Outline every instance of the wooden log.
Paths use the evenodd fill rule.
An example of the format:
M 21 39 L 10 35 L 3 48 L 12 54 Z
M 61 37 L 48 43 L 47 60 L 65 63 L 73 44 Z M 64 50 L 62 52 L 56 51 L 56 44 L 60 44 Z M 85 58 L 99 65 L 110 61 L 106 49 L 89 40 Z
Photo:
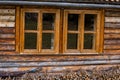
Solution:
M 15 22 L 0 22 L 0 27 L 15 27 Z
M 7 33 L 11 34 L 15 33 L 15 28 L 9 27 L 10 28 L 6 27 L 0 27 L 0 34 L 2 33 L 5 34 L 3 33 L 9 34 Z
M 1 49 L 0 54 L 8 55 L 13 54 L 11 55 L 17 54 L 19 54 L 14 51 L 16 50 L 2 50 Z
M 108 28 L 104 30 L 105 35 L 106 34 L 111 33 L 109 34 L 113 33 L 111 34 L 118 34 L 116 33 L 120 34 L 120 29 L 108 29 Z
M 6 15 L 4 14 L 9 15 L 11 15 L 9 14 L 15 15 L 15 9 L 0 9 L 0 15 Z
M 109 28 L 108 29 L 110 28 L 113 29 L 120 29 L 120 22 L 116 23 L 118 22 L 106 22 L 105 25 L 105 29 Z
M 120 50 L 104 50 L 104 54 L 120 54 Z
M 120 17 L 120 11 L 108 10 L 105 12 L 105 16 L 108 17 Z
M 15 46 L 15 39 L 2 39 L 1 37 L 0 41 L 0 45 L 3 44 L 8 44 L 9 45 L 10 44 L 14 44 Z
M 110 65 L 114 64 L 112 65 L 116 64 L 120 64 L 120 60 L 105 60 L 101 61 L 71 61 L 57 62 L 24 62 L 26 61 L 22 62 L 11 62 L 13 61 L 9 62 L 3 62 L 5 63 L 0 62 L 0 68 L 11 67 L 49 67 L 47 66 L 51 67 L 62 66 L 78 66 L 91 65 L 101 65 L 112 64 Z
M 104 40 L 104 45 L 120 45 L 120 40 Z
M 105 17 L 105 22 L 120 22 L 120 17 Z
M 15 45 L 0 45 L 0 51 L 10 50 L 12 50 L 10 51 L 15 50 Z
M 120 34 L 104 34 L 104 39 L 120 39 Z
M 10 74 L 15 75 L 17 75 L 13 73 L 23 72 L 27 72 L 28 73 L 32 71 L 32 72 L 36 71 L 34 72 L 38 72 L 42 74 L 42 73 L 45 74 L 46 72 L 52 75 L 54 74 L 58 74 L 59 75 L 64 73 L 64 74 L 72 71 L 72 72 L 76 71 L 85 70 L 91 70 L 96 69 L 100 70 L 107 69 L 108 71 L 109 68 L 119 66 L 117 65 L 86 65 L 82 66 L 70 66 L 56 67 L 22 67 L 16 68 L 18 67 L 14 68 L 16 67 L 12 68 L 14 67 L 8 68 L 0 68 L 1 73 L 2 72 L 5 71 L 6 74 L 7 72 L 10 76 Z
M 0 34 L 0 38 L 15 38 L 15 34 Z
M 104 45 L 104 49 L 107 50 L 119 50 L 120 49 L 120 45 Z
M 15 16 L 11 16 L 10 14 L 10 16 L 6 15 L 7 16 L 0 15 L 0 22 L 6 22 L 4 21 L 9 22 L 14 22 L 15 20 Z
M 50 62 L 61 61 L 65 62 L 63 61 L 84 61 L 88 60 L 86 61 L 99 60 L 111 60 L 115 59 L 113 60 L 120 59 L 120 55 L 114 55 L 116 54 L 112 55 L 106 55 L 92 56 L 86 56 L 88 55 L 84 56 L 76 56 L 78 55 L 74 56 L 73 55 L 69 56 L 71 55 L 67 56 L 69 55 L 65 56 L 49 56 L 45 55 L 47 56 L 43 55 L 45 56 L 41 55 L 35 55 L 37 56 L 33 55 L 0 55 L 0 61 L 33 61 L 40 62 L 38 61 L 43 62 L 48 62 L 49 61 Z

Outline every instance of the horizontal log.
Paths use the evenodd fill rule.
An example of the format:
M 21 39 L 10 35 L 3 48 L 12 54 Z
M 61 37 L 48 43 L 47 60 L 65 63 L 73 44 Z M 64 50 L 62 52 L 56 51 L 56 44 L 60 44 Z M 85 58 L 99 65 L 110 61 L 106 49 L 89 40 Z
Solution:
M 76 71 L 74 72 L 78 71 L 76 72 L 83 70 L 94 70 L 92 69 L 100 71 L 101 70 L 110 70 L 112 66 L 113 67 L 117 68 L 115 67 L 119 65 L 90 65 L 92 66 L 88 65 L 84 65 L 86 66 L 70 66 L 56 67 L 22 67 L 16 68 L 18 67 L 14 68 L 16 67 L 12 68 L 14 67 L 8 68 L 0 68 L 0 74 L 6 76 L 4 75 L 8 76 L 12 75 L 10 76 L 16 76 L 14 75 L 19 76 L 17 74 L 21 75 L 19 74 L 22 73 L 26 73 L 33 72 L 31 73 L 35 72 L 39 72 L 41 74 L 45 74 L 46 72 L 50 74 L 50 75 L 54 75 L 59 74 L 57 75 L 64 74 L 65 74 L 69 72 L 73 72 Z M 4 70 L 4 74 L 3 72 Z
M 78 66 L 91 65 L 100 65 L 111 64 L 115 65 L 113 64 L 120 64 L 120 60 L 105 60 L 101 61 L 71 61 L 57 62 L 28 62 L 30 63 L 26 62 L 22 62 L 24 63 L 18 62 L 14 63 L 16 62 L 9 62 L 7 63 L 8 62 L 1 63 L 0 61 L 0 68 L 9 67 L 46 67 L 50 66 L 48 67 L 61 66 Z
M 0 27 L 15 27 L 15 22 L 0 22 Z
M 7 45 L 11 44 L 15 44 L 15 39 L 2 39 L 1 37 L 0 41 L 0 45 L 3 44 L 9 44 Z
M 120 17 L 105 17 L 105 22 L 120 22 Z
M 119 50 L 120 49 L 120 45 L 104 45 L 104 49 L 107 50 L 113 50 L 111 49 L 115 50 Z
M 8 50 L 12 50 L 10 51 L 15 50 L 15 45 L 0 45 L 0 51 Z
M 105 30 L 107 28 L 111 28 L 116 29 L 116 28 L 120 29 L 120 22 L 116 23 L 118 22 L 106 22 L 105 25 Z
M 112 29 L 106 28 L 104 31 L 104 33 L 108 33 L 107 34 L 109 33 L 118 34 L 116 33 L 120 34 L 120 29 Z
M 18 53 L 14 51 L 16 50 L 0 50 L 0 54 L 8 55 L 9 53 L 9 55 L 12 54 L 13 55 L 14 54 L 18 54 Z
M 104 40 L 104 45 L 120 45 L 120 40 Z
M 120 49 L 118 50 L 104 50 L 104 54 L 120 54 Z
M 11 14 L 15 14 L 15 9 L 0 9 L 0 15 L 4 14 L 2 15 L 6 14 L 8 15 Z
M 8 22 L 6 21 L 10 22 L 14 22 L 15 20 L 15 16 L 10 16 L 12 15 L 8 16 L 4 16 L 6 15 L 2 16 L 4 15 L 0 15 L 0 22 L 6 22 L 4 21 Z
M 0 27 L 0 34 L 3 33 L 7 34 L 10 33 L 8 34 L 15 33 L 15 28 L 9 27 Z
M 0 34 L 0 38 L 15 38 L 15 34 Z
M 14 55 L 10 56 L 12 55 L 6 55 L 4 56 L 0 55 L 0 61 L 34 61 L 39 62 L 37 61 L 44 62 L 48 62 L 49 60 L 49 62 L 64 61 L 84 61 L 88 60 L 86 61 L 97 60 L 107 60 L 120 59 L 120 55 L 108 55 L 94 56 L 86 56 L 88 55 L 84 56 L 75 56 L 71 55 L 70 57 L 70 55 L 64 56 L 58 56 L 60 55 L 56 56 L 49 56 L 45 55 L 47 56 L 38 55 L 34 56 L 36 55 L 25 55 L 27 56 L 23 55 L 17 55 L 19 56 Z
M 108 10 L 110 11 L 105 11 L 105 16 L 108 17 L 120 17 L 120 11 Z
M 104 39 L 120 39 L 120 34 L 104 34 Z

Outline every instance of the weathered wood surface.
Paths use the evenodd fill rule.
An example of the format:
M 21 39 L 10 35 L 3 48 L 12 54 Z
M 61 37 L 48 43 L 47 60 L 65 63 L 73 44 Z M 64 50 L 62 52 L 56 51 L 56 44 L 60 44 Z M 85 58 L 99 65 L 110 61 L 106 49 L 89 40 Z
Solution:
M 8 38 L 6 39 L 11 38 L 15 38 L 15 34 L 0 34 L 0 38 Z
M 112 46 L 108 45 L 105 45 L 104 48 L 106 50 L 113 50 L 111 49 L 116 50 L 120 50 L 120 45 L 110 45 Z
M 110 39 L 112 40 L 104 40 L 104 45 L 120 45 L 120 40 L 118 39 L 119 40 L 115 39 L 114 40 Z
M 112 64 L 110 65 L 120 64 L 120 60 L 104 60 L 102 61 L 71 61 L 57 62 L 52 62 L 54 61 L 50 62 L 24 62 L 26 61 L 22 62 L 15 62 L 17 63 L 13 62 L 8 62 L 0 63 L 0 67 L 2 68 L 7 67 L 49 67 L 47 66 L 51 67 L 55 66 L 53 67 L 58 66 L 56 67 L 61 66 L 78 66 L 91 65 L 101 65 Z
M 120 50 L 119 49 L 115 49 L 107 50 L 105 48 L 104 53 L 105 54 L 120 54 Z
M 49 61 L 71 61 L 75 60 L 73 61 L 82 60 L 89 60 L 87 61 L 92 60 L 109 60 L 116 59 L 120 59 L 120 55 L 116 54 L 116 55 L 100 54 L 95 54 L 91 55 L 93 54 L 89 55 L 87 54 L 85 55 L 74 55 L 76 54 L 72 55 L 73 54 L 69 55 L 65 54 L 67 55 L 39 55 L 35 54 L 37 55 L 31 55 L 33 54 L 29 55 L 25 54 L 27 55 L 23 54 L 19 55 L 20 54 L 12 55 L 3 55 L 5 54 L 2 55 L 1 53 L 0 57 L 0 61 L 44 61 L 42 62 Z
M 3 22 L 5 21 L 10 22 L 14 22 L 15 20 L 15 16 L 13 15 L 14 16 L 10 16 L 4 15 L 6 16 L 1 15 L 0 17 L 0 21 Z
M 106 10 L 105 13 L 105 21 L 104 36 L 104 54 L 117 54 L 115 53 L 120 54 L 120 10 Z
M 6 9 L 2 8 L 4 9 L 0 9 L 0 15 L 15 15 L 15 9 Z M 5 7 L 5 6 L 4 5 L 4 7 Z
M 118 10 L 114 11 L 116 10 L 107 10 L 109 11 L 105 12 L 105 16 L 108 17 L 120 17 L 120 11 Z
M 15 27 L 15 22 L 0 22 L 0 27 Z
M 103 33 L 107 34 L 111 33 L 112 34 L 120 34 L 120 29 L 116 28 L 117 29 L 113 28 L 105 28 L 105 32 Z M 119 26 L 120 28 L 120 25 Z
M 110 29 L 108 28 L 113 29 L 120 29 L 120 23 L 118 22 L 105 22 L 105 29 Z
M 15 9 L 0 9 L 0 54 L 14 54 L 15 52 Z
M 120 39 L 120 32 L 119 34 L 115 34 L 107 33 L 109 34 L 104 34 L 104 39 Z
M 120 17 L 105 17 L 105 22 L 120 22 Z
M 0 27 L 0 34 L 15 34 L 15 28 L 10 28 L 4 27 Z
M 11 50 L 15 50 L 15 45 L 10 45 L 2 44 L 4 45 L 0 45 L 0 51 Z
M 0 58 L 0 66 L 1 68 L 14 67 L 53 67 L 68 66 L 77 66 L 92 65 L 119 65 L 120 63 L 120 55 L 95 55 L 97 56 L 90 55 L 86 56 L 88 55 L 80 56 L 82 55 L 75 55 L 77 56 L 73 55 L 66 56 L 68 55 L 61 56 L 63 55 L 59 56 L 55 55 L 54 56 L 38 55 L 34 56 L 36 55 L 32 56 L 34 55 L 1 55 Z
M 0 41 L 0 45 L 3 44 L 9 44 L 7 45 L 14 44 L 15 46 L 15 40 L 13 39 L 6 39 L 8 40 L 4 39 L 1 38 Z

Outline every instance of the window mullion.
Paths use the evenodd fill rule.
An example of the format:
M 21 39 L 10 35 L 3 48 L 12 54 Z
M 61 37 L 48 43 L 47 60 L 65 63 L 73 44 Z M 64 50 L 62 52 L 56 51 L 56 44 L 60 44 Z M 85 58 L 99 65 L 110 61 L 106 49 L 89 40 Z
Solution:
M 42 15 L 41 11 L 39 11 L 38 24 L 38 51 L 41 52 L 41 47 L 42 41 L 41 36 L 42 38 Z
M 82 22 L 81 24 L 82 19 L 81 21 L 81 16 L 82 16 L 80 12 L 78 22 L 78 46 L 77 46 L 79 51 L 81 51 L 81 29 L 82 25 L 81 27 Z
M 83 52 L 83 49 L 84 45 L 83 47 L 84 43 L 84 20 L 85 16 L 84 18 L 84 13 L 81 13 L 81 18 L 80 23 L 81 21 L 80 28 L 81 26 L 80 30 L 81 28 L 80 32 L 81 30 L 80 38 L 81 40 L 80 43 L 81 41 L 80 46 L 80 51 Z

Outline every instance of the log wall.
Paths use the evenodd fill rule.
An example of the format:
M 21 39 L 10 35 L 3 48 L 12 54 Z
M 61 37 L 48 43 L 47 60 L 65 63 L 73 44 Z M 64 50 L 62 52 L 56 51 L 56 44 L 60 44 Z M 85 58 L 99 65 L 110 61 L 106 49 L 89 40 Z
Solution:
M 120 10 L 106 10 L 105 13 L 105 22 L 104 37 L 104 53 L 109 54 L 120 54 Z
M 99 54 L 75 54 L 69 55 L 65 54 L 53 55 L 37 55 L 17 54 L 15 51 L 15 44 L 16 46 L 15 37 L 15 9 L 0 9 L 0 71 L 20 71 L 31 70 L 35 70 L 39 69 L 39 71 L 44 72 L 56 72 L 68 70 L 70 71 L 74 71 L 78 70 L 82 68 L 89 69 L 99 67 L 106 67 L 120 64 L 120 11 L 118 10 L 105 10 L 105 21 L 104 40 L 104 48 L 103 53 Z
M 14 53 L 15 51 L 15 9 L 0 9 L 0 54 L 5 54 Z

